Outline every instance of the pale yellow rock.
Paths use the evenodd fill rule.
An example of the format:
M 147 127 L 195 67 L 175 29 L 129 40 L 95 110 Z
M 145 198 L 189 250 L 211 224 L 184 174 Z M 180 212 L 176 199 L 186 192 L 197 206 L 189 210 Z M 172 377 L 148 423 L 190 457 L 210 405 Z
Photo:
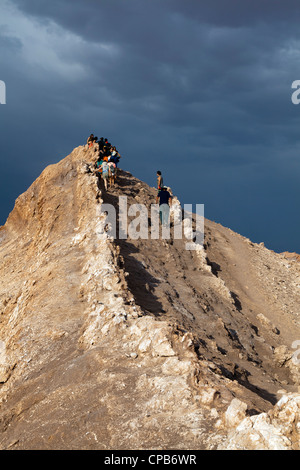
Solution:
M 246 417 L 247 405 L 247 404 L 237 399 L 233 399 L 225 414 L 225 418 L 226 426 L 230 429 L 238 426 L 242 420 Z

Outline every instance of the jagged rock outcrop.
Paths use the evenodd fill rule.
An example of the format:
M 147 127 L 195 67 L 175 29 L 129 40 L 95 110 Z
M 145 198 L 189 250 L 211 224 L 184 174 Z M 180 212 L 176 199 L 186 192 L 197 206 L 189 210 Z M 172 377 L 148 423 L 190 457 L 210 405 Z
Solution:
M 229 430 L 228 438 L 218 449 L 223 450 L 299 450 L 300 436 L 300 398 L 299 394 L 291 394 L 283 396 L 271 411 L 267 413 L 263 413 L 253 416 L 240 419 L 245 408 L 245 404 L 241 403 L 235 407 L 235 413 L 229 413 L 230 417 L 233 414 L 236 419 L 228 424 L 234 424 L 232 432 Z
M 284 252 L 283 255 L 287 260 L 300 262 L 300 255 L 297 253 Z
M 300 337 L 298 310 L 300 278 L 299 264 L 286 259 L 216 223 L 206 220 L 204 248 L 194 251 L 184 250 L 184 240 L 112 239 L 102 207 L 109 202 L 118 210 L 118 196 L 126 196 L 129 204 L 142 203 L 149 207 L 155 200 L 155 190 L 121 169 L 117 186 L 106 193 L 91 170 L 95 159 L 94 149 L 79 147 L 58 164 L 49 166 L 24 194 L 19 197 L 5 225 L 0 228 L 0 424 L 2 449 L 183 449 L 246 448 L 298 448 L 298 366 L 293 345 Z M 259 422 L 279 439 L 256 439 Z M 293 421 L 284 419 L 292 406 Z

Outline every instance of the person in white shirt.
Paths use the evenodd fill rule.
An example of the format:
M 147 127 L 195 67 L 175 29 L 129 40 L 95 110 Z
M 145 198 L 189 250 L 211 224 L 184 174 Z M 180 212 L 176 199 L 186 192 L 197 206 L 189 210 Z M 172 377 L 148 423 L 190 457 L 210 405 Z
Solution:
M 103 161 L 101 165 L 102 171 L 102 178 L 104 182 L 105 189 L 107 190 L 109 174 L 109 168 L 108 163 L 107 161 Z

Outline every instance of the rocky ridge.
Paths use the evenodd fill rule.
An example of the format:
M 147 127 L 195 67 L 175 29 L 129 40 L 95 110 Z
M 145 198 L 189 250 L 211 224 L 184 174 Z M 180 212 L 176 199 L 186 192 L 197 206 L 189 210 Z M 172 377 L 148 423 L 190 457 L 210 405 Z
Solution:
M 300 269 L 298 263 L 257 244 L 212 221 L 205 220 L 205 237 L 203 250 L 191 251 L 184 250 L 183 240 L 114 240 L 108 234 L 105 214 L 100 211 L 105 202 L 117 208 L 119 195 L 127 196 L 129 202 L 150 205 L 155 200 L 155 190 L 121 169 L 117 187 L 105 193 L 92 171 L 95 155 L 94 150 L 78 147 L 58 164 L 49 166 L 25 193 L 19 197 L 5 225 L 0 228 L 0 401 L 1 449 L 258 449 L 299 449 L 299 368 L 294 344 L 299 338 L 299 303 Z

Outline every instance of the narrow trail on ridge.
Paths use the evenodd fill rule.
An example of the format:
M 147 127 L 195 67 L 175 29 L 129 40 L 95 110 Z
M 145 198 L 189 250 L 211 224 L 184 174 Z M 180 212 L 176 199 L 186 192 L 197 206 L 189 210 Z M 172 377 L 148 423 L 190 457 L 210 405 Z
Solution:
M 274 306 L 274 300 L 253 267 L 255 246 L 239 235 L 226 228 L 205 219 L 205 238 L 204 245 L 206 258 L 204 266 L 196 252 L 185 249 L 186 240 L 140 239 L 115 240 L 119 247 L 125 270 L 128 274 L 128 286 L 136 301 L 145 313 L 177 325 L 184 330 L 192 332 L 195 338 L 199 355 L 214 361 L 225 376 L 242 384 L 254 403 L 262 410 L 266 410 L 278 400 L 277 391 L 282 387 L 281 382 L 294 389 L 286 371 L 277 368 L 272 357 L 274 347 L 280 345 L 282 340 L 291 342 L 290 325 L 278 307 L 274 309 L 274 318 L 282 333 L 280 337 L 264 331 L 264 339 L 261 334 L 261 325 L 257 318 L 258 314 L 268 314 Z M 118 196 L 127 196 L 128 205 L 140 203 L 146 205 L 150 215 L 150 205 L 155 203 L 156 190 L 132 176 L 129 172 L 119 170 L 117 184 L 102 194 L 105 203 L 113 204 L 118 209 Z

